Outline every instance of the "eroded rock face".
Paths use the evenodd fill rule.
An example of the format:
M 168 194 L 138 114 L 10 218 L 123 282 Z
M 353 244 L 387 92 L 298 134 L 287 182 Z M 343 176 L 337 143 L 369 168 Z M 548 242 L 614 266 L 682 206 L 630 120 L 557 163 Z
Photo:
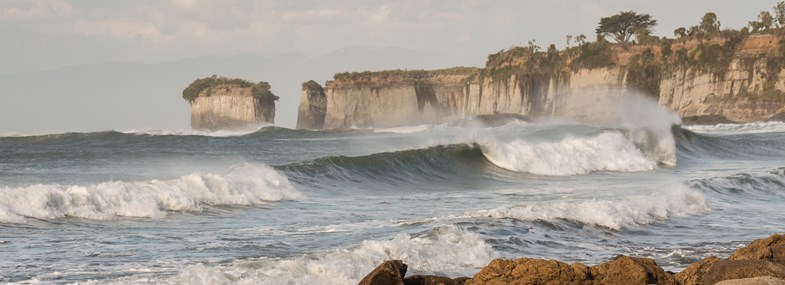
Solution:
M 748 278 L 729 280 L 724 281 L 714 284 L 717 285 L 785 285 L 785 280 L 780 279 L 772 277 L 757 277 L 753 278 Z
M 691 265 L 675 276 L 681 285 L 695 285 L 714 284 L 721 281 L 748 278 L 768 276 L 785 280 L 785 235 L 777 235 L 776 234 L 767 238 L 755 240 L 747 246 L 736 251 L 727 260 L 714 257 L 709 257 Z
M 778 278 L 785 278 L 785 266 L 763 260 L 721 260 L 711 264 L 704 276 L 700 284 L 714 284 L 721 281 L 737 279 L 767 276 Z
M 775 234 L 767 238 L 755 240 L 745 247 L 738 250 L 728 258 L 731 260 L 765 260 L 774 262 L 785 266 L 785 235 L 779 235 Z
M 191 113 L 191 128 L 197 130 L 214 130 L 237 129 L 260 127 L 266 123 L 270 124 L 274 124 L 275 111 L 275 104 L 274 99 L 265 100 L 252 96 L 252 88 L 227 85 L 225 86 L 218 86 L 203 92 L 190 103 Z
M 661 54 L 661 47 L 640 45 L 633 48 L 634 52 L 616 51 L 614 64 L 596 68 L 573 68 L 557 70 L 527 67 L 522 58 L 502 63 L 487 62 L 485 69 L 455 69 L 424 71 L 401 71 L 369 72 L 354 76 L 336 76 L 335 80 L 327 81 L 324 88 L 326 100 L 324 128 L 369 127 L 391 127 L 416 124 L 441 123 L 478 116 L 505 113 L 532 117 L 559 117 L 592 121 L 632 94 L 643 94 L 681 116 L 701 122 L 751 122 L 784 117 L 775 115 L 785 113 L 785 77 L 780 50 L 781 35 L 758 34 L 749 36 L 736 46 L 735 51 L 717 66 L 677 65 L 659 62 L 667 67 L 656 72 L 657 76 L 651 78 L 638 74 L 629 61 L 646 49 L 650 53 Z M 686 51 L 695 48 L 697 42 L 690 44 L 675 41 L 670 49 Z M 307 109 L 301 102 L 300 115 L 308 113 L 311 103 L 305 99 Z M 724 39 L 715 39 L 703 43 L 710 45 L 723 45 Z M 565 56 L 562 63 L 567 64 L 572 60 Z
M 324 90 L 321 85 L 312 80 L 302 84 L 302 93 L 298 112 L 297 129 L 322 129 L 324 125 L 327 101 Z
M 666 284 L 673 285 L 677 284 L 675 278 L 658 266 L 654 260 L 649 258 L 639 258 L 624 256 L 618 256 L 608 262 L 595 266 L 591 267 L 591 271 L 595 284 Z
M 526 258 L 512 260 L 496 259 L 486 266 L 470 280 L 465 285 L 491 285 L 514 284 L 592 284 L 587 282 L 590 281 L 589 268 L 581 264 L 575 264 L 571 265 L 557 261 Z
M 675 275 L 675 277 L 679 284 L 684 285 L 697 285 L 701 284 L 703 276 L 707 273 L 710 268 L 712 264 L 720 260 L 719 258 L 713 256 L 704 259 L 698 262 L 692 264 L 680 272 Z
M 400 260 L 389 260 L 382 263 L 358 283 L 358 285 L 405 285 L 404 281 L 404 277 L 408 267 Z

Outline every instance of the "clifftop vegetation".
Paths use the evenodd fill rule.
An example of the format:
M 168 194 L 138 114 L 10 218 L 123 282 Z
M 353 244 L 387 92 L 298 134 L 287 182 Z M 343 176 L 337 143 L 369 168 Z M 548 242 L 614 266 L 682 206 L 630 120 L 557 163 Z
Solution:
M 721 24 L 715 13 L 709 12 L 702 17 L 698 24 L 688 28 L 682 27 L 674 30 L 674 38 L 652 36 L 652 29 L 657 23 L 650 15 L 627 11 L 608 17 L 601 18 L 596 29 L 596 41 L 588 42 L 586 35 L 566 36 L 567 49 L 557 51 L 554 45 L 543 51 L 534 40 L 529 41 L 527 46 L 510 48 L 488 56 L 484 74 L 501 80 L 514 74 L 523 76 L 544 75 L 557 76 L 569 70 L 602 68 L 616 66 L 623 66 L 628 68 L 628 80 L 630 84 L 643 90 L 656 94 L 661 73 L 676 68 L 685 68 L 695 70 L 708 71 L 720 74 L 725 72 L 734 56 L 738 56 L 740 49 L 755 45 L 755 40 L 750 37 L 757 35 L 773 35 L 777 38 L 773 44 L 767 42 L 764 53 L 756 52 L 752 57 L 767 56 L 770 70 L 776 73 L 785 66 L 785 24 L 785 1 L 776 4 L 772 12 L 763 11 L 745 27 L 739 30 L 729 29 L 721 29 Z
M 553 43 L 545 49 L 541 48 L 535 40 L 530 40 L 526 46 L 517 46 L 488 55 L 485 68 L 460 67 L 437 70 L 395 70 L 368 72 L 335 73 L 333 85 L 378 86 L 401 84 L 413 84 L 441 79 L 453 83 L 464 83 L 476 78 L 489 77 L 496 80 L 506 79 L 512 76 L 525 77 L 526 81 L 544 83 L 554 78 L 568 78 L 570 71 L 621 66 L 627 69 L 627 81 L 631 86 L 657 95 L 662 75 L 675 69 L 683 69 L 724 74 L 734 58 L 742 58 L 742 65 L 765 56 L 767 63 L 767 76 L 776 79 L 785 62 L 785 1 L 777 3 L 771 11 L 762 11 L 747 26 L 740 29 L 723 29 L 716 13 L 708 12 L 694 26 L 677 28 L 673 32 L 674 38 L 656 36 L 651 33 L 658 22 L 649 15 L 630 11 L 623 11 L 611 16 L 601 18 L 595 30 L 596 36 L 595 41 L 589 41 L 585 35 L 566 35 L 566 49 L 558 50 Z M 763 87 L 775 91 L 773 80 Z
M 197 79 L 187 86 L 182 93 L 182 97 L 192 103 L 204 90 L 206 96 L 211 96 L 213 88 L 221 86 L 228 87 L 233 86 L 241 88 L 252 88 L 251 93 L 254 97 L 265 100 L 276 100 L 280 98 L 273 94 L 270 90 L 271 87 L 269 83 L 262 81 L 255 83 L 250 82 L 246 80 L 234 78 L 220 77 L 216 75 L 212 75 L 211 77 Z
M 469 75 L 478 73 L 481 69 L 474 67 L 453 67 L 453 68 L 430 70 L 401 70 L 401 69 L 381 71 L 346 72 L 342 73 L 337 73 L 333 76 L 335 80 L 358 80 L 369 79 L 375 77 L 397 77 L 404 78 L 419 79 L 442 75 Z
M 334 76 L 333 86 L 347 84 L 354 86 L 383 86 L 406 85 L 416 85 L 425 82 L 436 82 L 462 84 L 474 79 L 481 72 L 481 68 L 471 67 L 455 67 L 451 68 L 434 70 L 397 70 L 353 72 L 337 73 Z

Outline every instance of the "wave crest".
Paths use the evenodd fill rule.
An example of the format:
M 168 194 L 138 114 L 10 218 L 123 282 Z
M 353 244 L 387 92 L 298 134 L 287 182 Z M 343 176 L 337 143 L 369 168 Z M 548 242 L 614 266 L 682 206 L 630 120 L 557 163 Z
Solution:
M 765 199 L 769 199 L 772 195 L 777 196 L 785 197 L 785 167 L 774 169 L 765 173 L 756 174 L 740 173 L 729 176 L 692 180 L 687 183 L 694 188 L 703 190 L 716 192 L 722 194 L 749 196 L 761 196 Z
M 416 236 L 401 234 L 388 241 L 365 240 L 359 247 L 349 249 L 341 249 L 309 255 L 294 259 L 239 262 L 226 267 L 210 267 L 199 265 L 190 266 L 166 283 L 185 284 L 338 284 L 355 284 L 383 260 L 400 259 L 412 268 L 423 272 L 441 274 L 460 274 L 465 276 L 473 273 L 497 255 L 479 235 L 465 231 L 453 225 L 446 225 L 434 228 L 422 235 Z
M 193 174 L 170 180 L 155 180 L 139 182 L 129 182 L 111 181 L 87 186 L 48 184 L 42 184 L 18 188 L 0 187 L 0 223 L 24 223 L 27 217 L 44 220 L 65 217 L 74 217 L 98 220 L 107 220 L 116 217 L 145 217 L 152 218 L 166 216 L 168 211 L 200 211 L 204 205 L 247 205 L 260 204 L 271 201 L 298 199 L 304 197 L 289 182 L 287 178 L 269 167 L 263 166 L 243 165 L 234 168 L 224 175 L 212 174 Z
M 673 216 L 684 216 L 698 214 L 709 211 L 705 198 L 700 192 L 679 185 L 669 190 L 662 192 L 630 197 L 616 200 L 595 200 L 574 202 L 568 201 L 545 203 L 539 203 L 510 207 L 505 207 L 480 211 L 480 215 L 495 218 L 511 218 L 520 220 L 531 221 L 541 220 L 550 221 L 559 219 L 568 220 L 585 224 L 600 226 L 617 230 L 637 224 L 649 224 Z
M 483 152 L 488 160 L 498 166 L 509 170 L 544 175 L 570 175 L 585 174 L 596 171 L 643 171 L 655 169 L 658 161 L 651 160 L 623 134 L 617 131 L 605 131 L 597 135 L 585 137 L 569 136 L 558 141 L 536 142 L 529 142 L 519 139 L 514 140 L 509 143 L 500 143 L 496 142 L 482 143 Z

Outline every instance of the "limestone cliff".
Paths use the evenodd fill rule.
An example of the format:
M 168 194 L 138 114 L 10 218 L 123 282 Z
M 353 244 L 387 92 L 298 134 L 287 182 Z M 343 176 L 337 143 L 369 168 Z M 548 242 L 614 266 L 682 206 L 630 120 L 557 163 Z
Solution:
M 299 106 L 297 125 L 297 129 L 319 129 L 323 128 L 326 110 L 326 96 L 323 88 L 317 83 L 311 80 L 302 84 L 302 94 Z
M 183 91 L 183 97 L 189 101 L 191 109 L 191 128 L 197 130 L 209 130 L 238 129 L 261 126 L 265 124 L 274 124 L 275 110 L 275 101 L 279 98 L 269 91 L 270 85 L 265 82 L 261 82 L 254 84 L 244 80 L 212 76 L 207 78 L 197 79 Z
M 785 111 L 785 62 L 782 36 L 773 34 L 736 35 L 709 40 L 667 40 L 655 45 L 620 46 L 603 42 L 588 43 L 561 52 L 551 48 L 545 53 L 532 48 L 515 48 L 490 55 L 485 68 L 457 68 L 428 71 L 391 71 L 336 74 L 324 87 L 326 102 L 323 128 L 362 127 L 387 127 L 423 123 L 434 123 L 475 116 L 507 113 L 533 117 L 554 116 L 581 119 L 606 119 L 602 110 L 614 105 L 635 93 L 645 93 L 683 117 L 712 117 L 738 122 L 765 120 Z M 300 118 L 318 118 L 322 114 L 300 106 Z

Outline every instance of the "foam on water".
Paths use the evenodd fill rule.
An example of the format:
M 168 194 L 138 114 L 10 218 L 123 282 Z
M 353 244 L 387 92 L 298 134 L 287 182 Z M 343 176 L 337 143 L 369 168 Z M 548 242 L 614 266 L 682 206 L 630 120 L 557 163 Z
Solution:
M 481 142 L 483 152 L 488 160 L 498 166 L 509 170 L 544 175 L 571 175 L 584 174 L 596 171 L 643 171 L 655 169 L 658 161 L 651 160 L 626 137 L 620 132 L 604 132 L 598 135 L 586 137 L 569 136 L 558 141 L 536 142 L 529 142 L 518 139 L 508 143 L 492 142 Z
M 728 124 L 704 125 L 686 126 L 686 128 L 694 132 L 712 134 L 747 134 L 762 133 L 781 132 L 785 132 L 785 122 L 770 121 L 772 122 L 760 122 L 741 124 Z
M 675 185 L 669 189 L 656 191 L 649 194 L 606 200 L 592 200 L 582 199 L 575 201 L 541 202 L 479 211 L 479 215 L 495 218 L 510 218 L 528 221 L 542 220 L 549 221 L 561 219 L 568 220 L 585 224 L 601 226 L 617 230 L 637 224 L 648 224 L 674 216 L 685 216 L 703 213 L 710 210 L 703 195 L 699 192 L 682 185 Z
M 261 126 L 256 126 L 238 130 L 223 130 L 207 131 L 187 129 L 189 130 L 182 129 L 178 130 L 131 130 L 123 131 L 121 132 L 127 134 L 150 135 L 173 136 L 200 136 L 225 137 L 242 136 L 257 132 L 267 127 L 274 126 L 271 124 L 265 124 Z
M 0 223 L 25 223 L 25 218 L 46 219 L 69 217 L 103 220 L 111 219 L 115 217 L 162 217 L 167 215 L 167 211 L 200 211 L 204 205 L 249 205 L 289 199 L 298 199 L 304 197 L 289 182 L 287 178 L 267 166 L 245 165 L 236 166 L 225 174 L 193 174 L 170 180 L 155 180 L 139 182 L 112 181 L 86 186 L 73 185 L 41 184 L 17 188 L 5 187 L 0 188 Z
M 442 225 L 434 228 L 420 235 L 400 234 L 389 240 L 366 240 L 356 247 L 339 249 L 306 255 L 301 257 L 288 259 L 277 259 L 265 258 L 249 261 L 236 261 L 226 266 L 207 266 L 203 264 L 190 265 L 176 275 L 163 280 L 139 279 L 132 277 L 121 278 L 112 282 L 120 284 L 143 284 L 154 283 L 179 284 L 356 284 L 383 260 L 400 259 L 410 267 L 409 274 L 414 274 L 418 272 L 468 276 L 472 274 L 498 255 L 479 235 L 465 231 L 453 225 Z
M 425 124 L 425 125 L 406 126 L 389 128 L 375 129 L 373 129 L 373 132 L 386 133 L 394 133 L 405 134 L 422 132 L 426 130 L 430 129 L 434 126 Z

